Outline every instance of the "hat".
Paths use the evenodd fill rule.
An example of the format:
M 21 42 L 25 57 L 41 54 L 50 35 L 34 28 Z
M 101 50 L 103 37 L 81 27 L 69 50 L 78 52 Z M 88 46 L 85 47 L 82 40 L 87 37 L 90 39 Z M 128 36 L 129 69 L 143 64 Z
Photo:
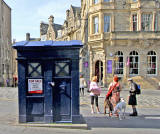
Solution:
M 131 78 L 129 78 L 128 81 L 133 81 L 133 79 Z

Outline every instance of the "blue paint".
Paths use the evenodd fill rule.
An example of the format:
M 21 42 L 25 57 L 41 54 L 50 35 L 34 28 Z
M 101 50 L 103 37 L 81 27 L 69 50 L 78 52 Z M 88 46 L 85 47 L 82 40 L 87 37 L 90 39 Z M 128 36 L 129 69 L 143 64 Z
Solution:
M 41 47 L 44 46 L 42 47 L 49 46 L 54 46 L 52 47 L 57 46 L 82 46 L 82 42 L 78 40 L 66 41 L 53 41 L 49 40 L 51 41 L 24 41 L 18 42 L 14 44 L 13 45 L 14 48 L 22 46 L 23 47 L 37 47 L 37 46 Z
M 76 122 L 80 119 L 79 100 L 79 49 L 83 46 L 81 41 L 73 41 L 24 41 L 18 42 L 13 45 L 13 48 L 17 49 L 18 71 L 18 86 L 19 108 L 19 123 L 34 122 L 48 123 L 59 122 L 72 122 L 72 123 Z M 28 79 L 42 79 L 42 87 L 39 87 L 40 83 L 29 83 Z M 28 85 L 33 91 L 42 88 L 43 93 L 28 92 Z

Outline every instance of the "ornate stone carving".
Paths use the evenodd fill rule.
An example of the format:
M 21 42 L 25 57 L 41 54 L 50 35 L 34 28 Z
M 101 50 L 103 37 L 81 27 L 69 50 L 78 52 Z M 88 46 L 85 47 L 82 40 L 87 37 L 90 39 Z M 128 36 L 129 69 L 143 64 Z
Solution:
M 104 61 L 105 59 L 105 55 L 100 53 L 96 53 L 95 55 L 94 53 L 93 60 L 99 60 Z

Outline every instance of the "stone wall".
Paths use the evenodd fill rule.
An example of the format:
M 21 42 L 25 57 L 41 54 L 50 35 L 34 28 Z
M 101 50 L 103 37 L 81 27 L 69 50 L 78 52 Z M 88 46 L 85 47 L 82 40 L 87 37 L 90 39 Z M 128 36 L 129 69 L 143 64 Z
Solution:
M 9 79 L 10 83 L 8 84 L 11 85 L 12 83 L 12 55 L 11 44 L 12 46 L 11 41 L 11 8 L 2 0 L 0 2 L 0 86 L 5 85 L 6 87 L 6 79 Z

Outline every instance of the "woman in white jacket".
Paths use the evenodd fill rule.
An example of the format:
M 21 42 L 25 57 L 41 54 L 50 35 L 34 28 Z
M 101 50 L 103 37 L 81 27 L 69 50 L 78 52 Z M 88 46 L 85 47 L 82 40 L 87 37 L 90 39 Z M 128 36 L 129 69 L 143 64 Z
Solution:
M 98 105 L 98 96 L 99 96 L 101 92 L 101 88 L 99 86 L 98 88 L 97 81 L 97 76 L 94 76 L 92 79 L 91 83 L 90 84 L 90 88 L 89 88 L 91 99 L 91 112 L 93 115 L 94 111 L 94 99 L 95 101 L 97 113 L 101 113 L 100 112 Z
M 80 75 L 80 93 L 83 97 L 84 95 L 84 90 L 85 84 L 85 80 L 83 76 L 84 75 Z

